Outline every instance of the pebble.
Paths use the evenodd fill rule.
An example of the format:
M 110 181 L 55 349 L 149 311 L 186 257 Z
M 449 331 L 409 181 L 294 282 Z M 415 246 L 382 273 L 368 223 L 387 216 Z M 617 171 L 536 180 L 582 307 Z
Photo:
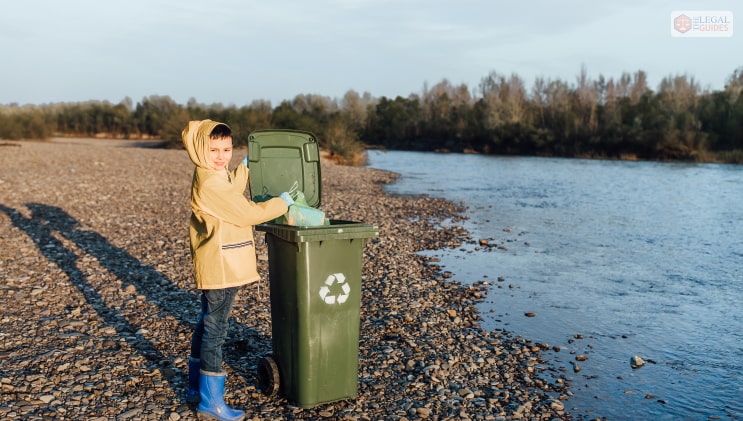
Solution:
M 633 356 L 630 360 L 630 364 L 633 369 L 639 368 L 645 365 L 645 362 L 641 357 L 637 356 Z
M 0 419 L 196 420 L 196 407 L 185 402 L 190 336 L 199 311 L 188 244 L 189 193 L 193 167 L 185 151 L 120 146 L 127 141 L 87 140 L 59 139 L 47 142 L 18 142 L 10 154 L 0 149 L 3 187 L 0 191 L 0 227 L 2 231 L 0 301 L 0 346 L 2 400 Z M 496 250 L 494 239 L 476 240 L 460 226 L 466 213 L 461 205 L 430 197 L 386 196 L 382 188 L 396 179 L 394 174 L 367 168 L 322 164 L 322 208 L 331 219 L 365 222 L 379 227 L 379 238 L 369 239 L 363 249 L 358 384 L 357 397 L 302 410 L 281 396 L 268 398 L 259 391 L 255 372 L 261 358 L 271 352 L 271 325 L 267 249 L 262 232 L 255 235 L 261 281 L 241 289 L 233 310 L 229 337 L 225 344 L 226 402 L 245 411 L 247 420 L 315 419 L 364 420 L 395 419 L 550 420 L 571 419 L 562 401 L 570 395 L 568 381 L 559 370 L 549 370 L 541 355 L 550 345 L 537 344 L 505 330 L 486 331 L 480 326 L 477 305 L 486 295 L 493 282 L 464 285 L 419 252 L 470 244 Z M 234 163 L 241 161 L 246 149 L 235 148 Z

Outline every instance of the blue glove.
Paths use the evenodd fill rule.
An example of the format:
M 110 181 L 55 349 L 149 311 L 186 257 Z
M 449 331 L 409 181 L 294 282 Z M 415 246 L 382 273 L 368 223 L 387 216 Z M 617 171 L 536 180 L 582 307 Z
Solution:
M 242 163 L 247 167 L 249 167 L 249 162 L 248 158 L 250 157 L 246 156 L 243 160 Z
M 294 204 L 294 201 L 288 192 L 284 192 L 280 194 L 279 197 L 286 202 L 287 206 L 290 206 Z

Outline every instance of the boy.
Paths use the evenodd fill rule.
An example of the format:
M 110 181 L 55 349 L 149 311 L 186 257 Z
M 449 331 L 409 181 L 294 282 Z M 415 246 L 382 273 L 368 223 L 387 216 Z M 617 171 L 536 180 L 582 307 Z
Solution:
M 190 158 L 196 167 L 193 175 L 191 196 L 190 241 L 196 284 L 201 293 L 201 312 L 193 334 L 189 362 L 189 387 L 186 400 L 198 403 L 198 416 L 223 420 L 242 420 L 245 412 L 229 408 L 224 401 L 224 389 L 226 373 L 222 370 L 222 348 L 227 334 L 229 314 L 239 287 L 258 280 L 253 233 L 253 225 L 269 221 L 285 213 L 293 202 L 288 192 L 262 203 L 252 202 L 243 195 L 248 182 L 248 168 L 242 164 L 230 172 L 228 168 L 232 155 L 232 132 L 226 124 L 210 120 L 190 121 L 182 133 L 182 140 Z

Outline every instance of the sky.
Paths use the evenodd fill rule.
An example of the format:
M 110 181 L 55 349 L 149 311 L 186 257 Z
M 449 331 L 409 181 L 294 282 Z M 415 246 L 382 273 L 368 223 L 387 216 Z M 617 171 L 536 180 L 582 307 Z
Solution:
M 743 68 L 743 3 L 739 0 L 634 0 L 612 1 L 578 0 L 247 0 L 26 0 L 4 2 L 0 20 L 0 105 L 98 101 L 118 103 L 128 97 L 136 103 L 149 96 L 168 96 L 181 105 L 193 100 L 201 104 L 248 105 L 257 100 L 270 101 L 274 107 L 299 95 L 318 95 L 340 100 L 349 90 L 375 97 L 408 97 L 444 81 L 456 86 L 464 84 L 476 95 L 482 79 L 493 73 L 509 77 L 515 73 L 529 89 L 537 78 L 575 83 L 583 68 L 590 78 L 619 78 L 624 73 L 646 72 L 650 88 L 655 90 L 662 79 L 686 74 L 705 88 L 720 91 L 736 69 Z M 672 37 L 673 11 L 725 11 L 739 27 L 731 37 Z

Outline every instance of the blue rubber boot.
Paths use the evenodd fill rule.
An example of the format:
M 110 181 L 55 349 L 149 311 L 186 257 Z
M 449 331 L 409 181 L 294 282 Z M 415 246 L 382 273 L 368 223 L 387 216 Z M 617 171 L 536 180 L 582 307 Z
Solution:
M 200 420 L 239 421 L 243 420 L 245 415 L 243 411 L 233 409 L 227 406 L 224 400 L 224 391 L 226 375 L 224 372 L 218 373 L 203 371 L 200 371 L 200 380 L 199 387 L 201 400 L 198 406 L 198 416 Z
M 189 356 L 188 365 L 188 370 L 189 380 L 187 393 L 186 400 L 189 403 L 198 403 L 200 400 L 199 386 L 200 374 L 200 360 Z

